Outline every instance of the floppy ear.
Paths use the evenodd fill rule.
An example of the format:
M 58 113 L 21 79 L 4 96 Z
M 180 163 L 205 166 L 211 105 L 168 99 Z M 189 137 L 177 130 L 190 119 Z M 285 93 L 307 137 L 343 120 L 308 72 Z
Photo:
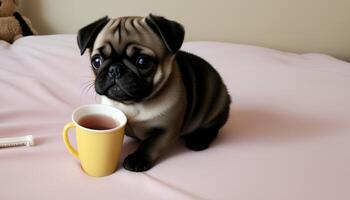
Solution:
M 77 39 L 78 45 L 80 49 L 81 55 L 83 55 L 86 49 L 92 47 L 95 40 L 97 36 L 104 26 L 108 23 L 109 19 L 107 16 L 105 17 L 100 19 L 80 29 L 78 33 Z
M 163 17 L 150 14 L 150 15 L 146 17 L 146 22 L 152 29 L 163 41 L 170 52 L 174 53 L 180 49 L 184 40 L 185 31 L 183 26 L 180 24 L 174 21 L 169 20 Z

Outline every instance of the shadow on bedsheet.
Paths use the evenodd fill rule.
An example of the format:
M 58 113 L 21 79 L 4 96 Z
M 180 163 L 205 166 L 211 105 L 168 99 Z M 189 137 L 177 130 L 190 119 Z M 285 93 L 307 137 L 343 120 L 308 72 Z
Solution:
M 241 143 L 267 143 L 272 145 L 275 144 L 295 142 L 302 140 L 308 140 L 316 138 L 326 134 L 331 134 L 337 129 L 341 128 L 345 124 L 339 121 L 331 121 L 322 116 L 318 118 L 304 115 L 298 115 L 295 113 L 281 112 L 256 108 L 251 108 L 246 110 L 236 108 L 237 110 L 231 110 L 229 119 L 225 125 L 221 130 L 219 136 L 214 141 L 208 149 L 203 151 L 209 151 L 214 148 L 224 148 L 228 145 L 233 145 Z M 185 148 L 182 142 L 177 142 L 177 144 L 169 150 L 160 161 L 160 162 L 174 156 L 180 156 L 184 153 L 197 153 Z
M 268 142 L 272 144 L 284 142 L 294 142 L 297 140 L 303 140 L 312 139 L 319 136 L 332 133 L 332 130 L 341 128 L 342 122 L 338 121 L 333 121 L 324 116 L 320 116 L 308 114 L 309 115 L 303 114 L 255 108 L 251 108 L 246 110 L 243 109 L 231 110 L 230 119 L 222 130 L 222 134 L 217 140 L 215 145 L 220 145 L 220 143 L 235 143 L 252 141 L 253 142 Z

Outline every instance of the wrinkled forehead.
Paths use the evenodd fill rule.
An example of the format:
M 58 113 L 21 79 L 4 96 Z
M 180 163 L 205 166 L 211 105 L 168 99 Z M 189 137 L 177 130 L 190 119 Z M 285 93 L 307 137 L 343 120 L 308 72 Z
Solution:
M 160 56 L 166 51 L 166 48 L 161 40 L 156 33 L 153 32 L 146 22 L 145 18 L 141 17 L 123 17 L 121 18 L 111 19 L 101 31 L 94 42 L 93 53 L 94 51 L 103 47 L 107 49 L 114 48 L 109 50 L 111 51 L 113 50 L 119 54 L 121 54 L 127 50 L 128 46 L 137 45 L 148 48 L 156 54 Z

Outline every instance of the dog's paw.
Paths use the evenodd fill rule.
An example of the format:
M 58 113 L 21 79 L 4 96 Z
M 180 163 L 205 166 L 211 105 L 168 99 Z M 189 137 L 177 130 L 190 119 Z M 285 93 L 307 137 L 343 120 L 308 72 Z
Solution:
M 131 171 L 136 172 L 140 172 L 145 171 L 151 168 L 152 167 L 152 163 L 150 159 L 145 155 L 138 153 L 133 153 L 126 157 L 123 163 L 123 167 L 128 170 Z
M 187 135 L 185 135 L 181 138 L 183 138 L 185 142 L 185 146 L 189 149 L 193 150 L 194 151 L 201 151 L 207 149 L 210 145 L 213 140 L 214 140 L 218 133 L 219 129 L 212 127 L 213 128 L 201 129 L 195 130 L 195 131 Z
M 190 139 L 185 141 L 185 146 L 189 149 L 193 150 L 194 151 L 200 151 L 204 150 L 208 148 L 210 143 L 206 141 L 203 141 L 193 140 Z

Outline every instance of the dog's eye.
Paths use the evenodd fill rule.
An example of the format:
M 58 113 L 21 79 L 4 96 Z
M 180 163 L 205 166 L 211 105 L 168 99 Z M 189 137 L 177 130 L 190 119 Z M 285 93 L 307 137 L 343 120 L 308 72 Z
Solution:
M 149 68 L 153 66 L 154 65 L 154 61 L 151 57 L 147 56 L 140 56 L 136 61 L 136 65 L 140 67 L 141 68 Z
M 101 55 L 97 54 L 98 55 L 93 56 L 91 60 L 91 64 L 94 68 L 98 69 L 102 64 L 103 63 L 103 59 Z

